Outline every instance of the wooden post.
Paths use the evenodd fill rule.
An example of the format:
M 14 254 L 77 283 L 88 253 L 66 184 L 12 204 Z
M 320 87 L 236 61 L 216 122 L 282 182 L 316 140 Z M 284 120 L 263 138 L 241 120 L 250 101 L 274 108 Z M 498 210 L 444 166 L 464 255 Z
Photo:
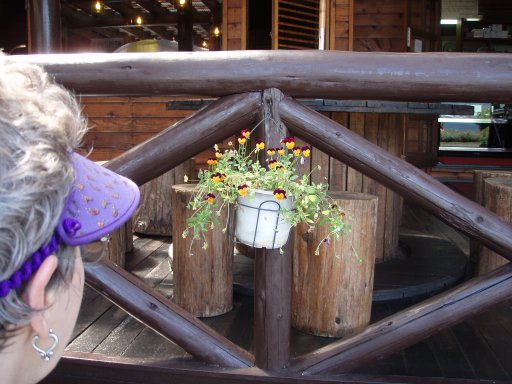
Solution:
M 335 337 L 347 336 L 362 330 L 370 322 L 373 287 L 374 267 L 375 262 L 378 196 L 360 193 L 336 192 L 331 194 L 337 205 L 346 213 L 346 221 L 351 227 L 349 231 L 336 241 L 321 246 L 319 255 L 314 254 L 317 246 L 327 234 L 325 226 L 316 228 L 308 234 L 306 226 L 302 224 L 297 227 L 294 246 L 291 323 L 294 328 L 320 336 Z
M 29 25 L 30 41 L 29 52 L 33 54 L 52 53 L 61 53 L 61 11 L 60 0 L 30 0 L 29 5 Z
M 512 177 L 506 178 L 488 178 L 483 180 L 483 203 L 484 207 L 495 213 L 508 222 L 512 223 Z M 500 266 L 509 262 L 509 261 L 498 254 L 482 246 L 479 251 L 477 273 L 479 275 L 483 274 Z
M 293 228 L 289 240 L 283 248 L 284 253 L 280 254 L 279 249 L 267 249 L 263 248 L 255 249 L 254 280 L 254 304 L 255 308 L 254 323 L 254 345 L 255 363 L 260 368 L 270 370 L 280 370 L 286 367 L 289 361 L 290 353 L 290 340 L 291 278 Z
M 234 245 L 228 235 L 222 232 L 224 225 L 228 220 L 228 208 L 224 209 L 219 219 L 222 224 L 215 227 L 205 234 L 206 239 L 193 240 L 191 235 L 186 238 L 181 237 L 187 225 L 186 220 L 193 212 L 185 207 L 197 189 L 195 184 L 181 184 L 172 187 L 171 198 L 171 204 L 175 212 L 180 212 L 180 215 L 174 215 L 172 224 L 173 252 L 173 259 L 172 264 L 174 284 L 174 302 L 196 316 L 203 317 L 215 316 L 228 312 L 232 307 L 233 298 L 232 293 L 232 264 Z M 203 249 L 203 241 L 208 242 L 208 249 Z
M 495 170 L 475 170 L 473 175 L 474 197 L 475 202 L 481 205 L 485 205 L 484 198 L 484 180 L 491 178 L 512 178 L 512 172 Z M 468 267 L 468 276 L 474 276 L 480 273 L 479 270 L 480 257 L 485 248 L 478 240 L 471 238 L 470 241 L 470 251 Z

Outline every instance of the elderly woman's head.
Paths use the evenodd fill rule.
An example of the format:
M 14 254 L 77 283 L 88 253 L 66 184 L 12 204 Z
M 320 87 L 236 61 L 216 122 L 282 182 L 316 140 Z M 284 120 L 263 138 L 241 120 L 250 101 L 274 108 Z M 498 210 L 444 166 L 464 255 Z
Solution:
M 29 64 L 9 63 L 8 58 L 0 56 L 0 351 L 3 382 L 34 382 L 40 380 L 55 365 L 71 334 L 78 311 L 83 289 L 83 269 L 78 246 L 97 240 L 124 223 L 132 214 L 138 202 L 138 190 L 133 183 L 73 153 L 83 137 L 86 127 L 75 98 L 63 88 L 53 83 L 41 68 Z M 13 366 L 18 367 L 17 372 L 10 372 Z M 27 370 L 19 369 L 27 363 Z

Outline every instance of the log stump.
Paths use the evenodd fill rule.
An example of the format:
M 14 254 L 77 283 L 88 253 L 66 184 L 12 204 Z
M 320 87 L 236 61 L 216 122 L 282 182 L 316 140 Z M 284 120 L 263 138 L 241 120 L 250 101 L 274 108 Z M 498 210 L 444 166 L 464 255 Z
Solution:
M 486 208 L 495 213 L 506 221 L 512 224 L 512 178 L 508 177 L 498 177 L 494 178 L 487 178 L 483 180 L 483 204 Z M 477 274 L 481 275 L 509 262 L 507 259 L 483 246 L 480 246 L 478 255 Z
M 171 170 L 141 186 L 141 201 L 139 207 L 134 215 L 134 232 L 145 235 L 166 236 L 171 236 L 172 230 L 172 226 L 173 212 L 177 212 L 173 208 L 169 201 L 172 186 L 176 184 L 183 184 L 185 174 L 189 176 L 192 174 L 192 161 L 188 160 Z
M 474 188 L 474 198 L 475 202 L 485 207 L 484 196 L 484 181 L 489 178 L 508 178 L 512 179 L 512 172 L 495 170 L 475 170 L 473 182 Z M 485 247 L 476 239 L 470 239 L 470 251 L 468 267 L 468 275 L 470 278 L 479 274 L 479 269 L 480 257 Z
M 126 253 L 131 251 L 133 249 L 133 245 L 132 220 L 128 220 L 125 224 L 110 234 L 110 239 L 108 245 L 108 259 L 116 264 L 122 268 L 124 268 L 126 264 Z
M 208 245 L 208 249 L 203 249 L 203 240 L 193 240 L 191 235 L 186 238 L 181 237 L 187 226 L 186 220 L 193 213 L 186 206 L 197 189 L 195 184 L 183 184 L 173 186 L 171 190 L 171 204 L 175 213 L 172 218 L 172 264 L 174 287 L 174 302 L 197 317 L 209 317 L 219 315 L 231 310 L 233 301 L 232 286 L 232 265 L 234 249 L 233 242 L 228 235 L 221 232 L 228 219 L 228 209 L 224 209 L 218 218 L 222 225 L 217 225 L 205 234 Z
M 351 228 L 340 239 L 321 246 L 319 255 L 314 255 L 315 249 L 326 233 L 326 227 L 320 227 L 308 233 L 305 225 L 299 225 L 296 229 L 294 245 L 292 289 L 292 326 L 302 331 L 324 337 L 341 337 L 353 334 L 363 329 L 370 321 L 376 246 L 376 237 L 378 202 L 377 196 L 362 193 L 340 192 L 331 192 L 331 195 L 346 214 L 346 219 Z

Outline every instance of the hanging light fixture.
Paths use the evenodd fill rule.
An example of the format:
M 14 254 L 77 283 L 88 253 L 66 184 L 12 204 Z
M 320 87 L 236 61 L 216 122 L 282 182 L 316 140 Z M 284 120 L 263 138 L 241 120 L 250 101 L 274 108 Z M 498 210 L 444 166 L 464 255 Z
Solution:
M 219 37 L 220 35 L 220 30 L 218 26 L 216 26 L 213 31 L 213 33 L 215 37 Z
M 95 12 L 98 13 L 102 12 L 103 8 L 103 6 L 100 1 L 96 1 L 94 4 L 94 8 L 93 6 Z
M 188 0 L 179 0 L 179 3 L 180 7 L 184 7 L 186 5 L 187 1 Z
M 143 21 L 142 17 L 141 16 L 137 16 L 136 19 L 136 23 L 137 25 L 141 25 Z

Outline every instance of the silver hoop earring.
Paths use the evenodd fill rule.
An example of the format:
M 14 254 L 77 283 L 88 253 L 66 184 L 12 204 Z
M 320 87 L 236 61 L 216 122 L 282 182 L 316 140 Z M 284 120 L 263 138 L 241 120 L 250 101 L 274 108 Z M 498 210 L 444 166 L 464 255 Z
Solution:
M 50 329 L 48 335 L 53 341 L 52 345 L 46 350 L 41 349 L 37 344 L 39 337 L 40 336 L 36 335 L 32 338 L 32 346 L 42 359 L 46 361 L 49 361 L 53 355 L 53 353 L 58 343 L 58 338 L 56 334 Z

